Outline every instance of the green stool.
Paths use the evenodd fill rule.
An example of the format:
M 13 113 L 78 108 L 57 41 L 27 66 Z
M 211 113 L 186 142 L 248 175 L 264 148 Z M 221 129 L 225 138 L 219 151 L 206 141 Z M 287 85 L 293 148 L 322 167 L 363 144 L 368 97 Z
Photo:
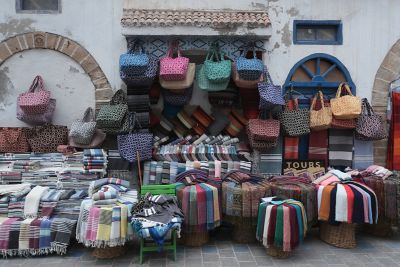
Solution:
M 142 186 L 140 194 L 142 196 L 149 192 L 153 195 L 169 195 L 176 196 L 176 184 L 169 184 L 167 185 L 150 185 Z M 144 263 L 143 262 L 143 253 L 148 252 L 158 251 L 158 245 L 153 242 L 149 242 L 142 238 L 140 240 L 140 264 Z M 176 261 L 176 231 L 172 230 L 170 243 L 169 242 L 163 246 L 163 250 L 172 250 L 174 255 L 174 261 Z

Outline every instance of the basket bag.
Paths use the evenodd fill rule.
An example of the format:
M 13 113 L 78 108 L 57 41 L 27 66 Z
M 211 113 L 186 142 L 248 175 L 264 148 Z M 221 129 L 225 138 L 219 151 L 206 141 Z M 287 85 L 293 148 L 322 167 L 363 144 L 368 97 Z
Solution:
M 56 105 L 56 99 L 50 99 L 49 106 L 48 104 L 47 109 L 44 113 L 36 114 L 28 114 L 23 111 L 19 105 L 19 103 L 17 103 L 17 119 L 18 119 L 26 123 L 33 125 L 38 125 L 51 124 Z
M 29 130 L 29 134 L 27 137 L 29 143 L 31 147 L 33 152 L 38 153 L 46 153 L 57 152 L 57 145 L 64 145 L 68 144 L 68 129 L 66 126 L 50 125 L 46 125 L 44 126 L 36 126 Z
M 197 65 L 196 68 L 196 77 L 197 83 L 199 88 L 206 91 L 222 91 L 227 89 L 229 83 L 229 79 L 225 81 L 221 82 L 214 82 L 208 79 L 205 73 L 205 70 L 204 65 Z
M 257 86 L 260 97 L 259 106 L 260 109 L 269 109 L 273 107 L 275 105 L 285 105 L 285 103 L 284 99 L 282 95 L 282 90 L 281 86 L 277 85 L 274 85 L 271 78 L 266 66 L 264 66 L 264 71 L 263 75 L 264 79 L 261 83 L 260 81 Z
M 69 133 L 69 137 L 72 138 L 75 143 L 86 145 L 90 144 L 96 129 L 96 122 L 95 122 L 93 109 L 89 106 L 86 110 L 82 119 L 76 120 L 71 124 L 70 132 Z
M 24 128 L 0 128 L 0 152 L 5 153 L 17 153 L 28 152 L 30 149 L 29 144 L 27 140 L 26 131 Z
M 234 62 L 232 65 L 232 73 L 231 75 L 234 82 L 236 86 L 240 88 L 251 89 L 256 89 L 258 85 L 258 83 L 264 81 L 264 75 L 262 74 L 258 80 L 247 80 L 241 79 L 238 72 L 237 73 L 236 65 Z
M 153 134 L 150 133 L 140 132 L 136 130 L 132 130 L 127 134 L 117 136 L 118 145 L 118 149 L 120 154 L 122 158 L 131 162 L 134 162 L 138 160 L 148 160 L 152 158 L 152 150 Z M 128 115 L 129 119 L 130 129 L 135 129 L 136 124 L 140 128 L 141 128 L 140 124 L 136 118 L 135 113 L 129 113 Z
M 253 57 L 252 59 L 248 59 L 245 57 L 249 49 L 245 49 L 242 53 L 236 60 L 236 70 L 238 71 L 239 75 L 240 78 L 246 80 L 258 80 L 262 74 L 264 67 L 263 62 L 259 59 L 256 58 L 256 54 L 255 47 L 253 47 Z
M 254 139 L 255 138 L 249 138 L 249 144 L 253 150 L 254 149 L 257 150 L 261 152 L 265 152 L 274 148 L 278 145 L 278 140 L 268 141 L 262 141 Z M 247 126 L 247 135 L 250 137 L 251 135 L 250 131 L 249 133 L 249 129 Z
M 166 57 L 163 57 L 160 61 L 160 77 L 164 80 L 184 80 L 186 76 L 187 71 L 189 62 L 189 58 L 185 57 L 182 57 L 180 51 L 178 42 L 173 42 L 168 49 Z M 177 52 L 177 57 L 173 59 L 173 52 L 176 48 Z
M 309 111 L 308 109 L 299 109 L 297 100 L 295 102 L 294 109 L 290 110 L 286 103 L 284 110 L 280 114 L 280 119 L 282 126 L 282 128 L 286 136 L 300 136 L 309 134 L 310 130 L 309 125 L 310 122 Z
M 183 106 L 190 102 L 190 101 L 192 97 L 193 87 L 188 87 L 190 88 L 185 89 L 183 94 L 172 93 L 171 91 L 167 90 L 163 90 L 163 94 L 164 100 L 165 102 L 171 105 L 179 106 Z
M 196 64 L 194 63 L 189 63 L 188 69 L 186 73 L 186 76 L 184 80 L 165 80 L 160 76 L 159 80 L 161 87 L 171 90 L 182 90 L 192 86 L 194 80 L 196 68 Z
M 19 95 L 17 101 L 18 104 L 23 111 L 27 114 L 38 114 L 45 113 L 48 108 L 49 103 L 50 99 L 50 92 L 44 89 L 43 81 L 42 77 L 38 75 L 33 81 L 28 91 Z
M 356 119 L 338 119 L 334 117 L 332 117 L 332 119 L 331 128 L 336 129 L 355 129 L 356 127 Z
M 126 76 L 134 76 L 143 75 L 145 72 L 149 64 L 149 57 L 145 52 L 143 46 L 139 45 L 137 42 L 132 46 L 134 47 L 127 52 L 127 53 L 120 55 L 119 64 L 120 68 L 120 72 L 122 72 L 126 74 Z
M 322 130 L 330 128 L 332 120 L 332 112 L 330 107 L 324 107 L 323 94 L 320 90 L 317 95 L 313 98 L 312 103 L 310 107 L 310 129 L 318 131 L 318 130 Z M 315 109 L 315 105 L 318 97 L 321 103 L 321 109 L 319 110 L 313 110 Z
M 96 121 L 97 123 L 97 127 L 101 129 L 112 128 L 121 128 L 124 122 L 124 119 L 126 115 L 128 110 L 127 99 L 126 95 L 122 89 L 119 89 L 114 95 L 111 100 L 109 104 L 101 107 L 97 115 Z
M 330 100 L 332 112 L 334 117 L 338 119 L 352 119 L 356 118 L 360 115 L 361 111 L 361 100 L 359 97 L 353 96 L 349 87 L 346 83 L 341 83 L 338 88 L 335 98 Z M 340 96 L 344 88 L 349 95 Z
M 128 87 L 145 87 L 150 86 L 153 82 L 157 74 L 158 70 L 158 61 L 157 59 L 153 57 L 149 57 L 149 64 L 148 64 L 144 73 L 140 75 L 131 75 L 131 73 L 123 71 L 120 71 L 120 76 L 121 78 Z
M 207 55 L 206 59 L 204 63 L 204 71 L 207 79 L 213 82 L 222 82 L 226 81 L 230 79 L 231 69 L 232 64 L 230 60 L 225 60 L 224 55 L 220 50 L 218 44 L 214 44 L 210 49 Z
M 272 141 L 276 142 L 279 137 L 280 133 L 280 121 L 278 120 L 272 119 L 272 117 L 270 114 L 270 118 L 265 120 L 260 118 L 256 119 L 250 119 L 248 122 L 248 127 L 249 139 L 260 141 Z
M 374 141 L 384 139 L 388 137 L 388 135 L 385 123 L 382 117 L 374 112 L 367 99 L 365 97 L 362 101 L 362 112 L 357 120 L 355 134 L 355 138 L 360 140 L 367 141 Z

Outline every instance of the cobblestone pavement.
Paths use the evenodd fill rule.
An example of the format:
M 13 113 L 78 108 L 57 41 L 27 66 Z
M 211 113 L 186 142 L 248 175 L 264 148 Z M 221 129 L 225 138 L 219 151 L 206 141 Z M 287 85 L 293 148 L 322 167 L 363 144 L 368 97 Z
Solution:
M 44 267 L 95 266 L 109 267 L 126 266 L 142 266 L 147 267 L 170 266 L 203 267 L 226 266 L 230 267 L 239 266 L 247 267 L 254 266 L 297 266 L 301 267 L 312 266 L 349 266 L 353 267 L 362 266 L 400 266 L 400 235 L 389 238 L 381 238 L 361 234 L 357 236 L 357 247 L 353 249 L 339 249 L 326 244 L 318 239 L 318 230 L 314 229 L 306 238 L 304 243 L 297 248 L 289 259 L 280 260 L 267 256 L 263 247 L 257 243 L 251 244 L 237 244 L 226 238 L 213 237 L 207 245 L 199 248 L 189 248 L 179 247 L 176 263 L 169 254 L 146 254 L 143 266 L 138 264 L 138 248 L 134 245 L 129 245 L 127 254 L 114 260 L 98 260 L 91 255 L 92 249 L 88 249 L 76 244 L 72 246 L 66 256 L 54 256 L 26 258 L 11 258 L 0 260 L 0 267 L 29 266 Z

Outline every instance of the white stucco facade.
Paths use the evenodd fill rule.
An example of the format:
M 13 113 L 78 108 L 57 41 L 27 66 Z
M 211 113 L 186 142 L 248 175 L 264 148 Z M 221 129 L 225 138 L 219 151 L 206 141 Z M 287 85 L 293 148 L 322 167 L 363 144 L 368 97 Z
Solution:
M 267 10 L 271 21 L 270 31 L 272 36 L 266 43 L 266 51 L 265 60 L 270 69 L 273 81 L 282 84 L 291 68 L 297 61 L 310 54 L 320 52 L 332 54 L 345 64 L 357 86 L 357 95 L 370 98 L 375 75 L 378 68 L 389 49 L 400 37 L 400 2 L 395 0 L 374 1 L 370 0 L 361 1 L 295 0 L 243 0 L 239 1 L 215 0 L 198 1 L 188 0 L 161 1 L 153 0 L 141 1 L 130 0 L 132 6 L 139 9 L 164 9 L 245 10 Z M 62 12 L 58 14 L 17 14 L 15 8 L 15 0 L 2 0 L 0 8 L 0 41 L 17 34 L 33 31 L 51 32 L 70 38 L 86 48 L 99 64 L 114 90 L 121 88 L 123 84 L 119 77 L 118 66 L 118 56 L 126 50 L 126 43 L 120 22 L 124 0 L 106 0 L 62 1 Z M 87 106 L 94 106 L 94 88 L 90 81 L 77 63 L 63 54 L 47 50 L 31 50 L 20 53 L 21 57 L 15 55 L 0 66 L 0 126 L 15 126 L 22 125 L 15 117 L 15 103 L 17 95 L 28 88 L 35 74 L 41 74 L 58 102 L 54 123 L 68 124 L 82 113 Z M 341 20 L 343 24 L 343 45 L 293 45 L 292 28 L 294 19 L 321 20 Z M 166 29 L 165 34 L 171 33 Z

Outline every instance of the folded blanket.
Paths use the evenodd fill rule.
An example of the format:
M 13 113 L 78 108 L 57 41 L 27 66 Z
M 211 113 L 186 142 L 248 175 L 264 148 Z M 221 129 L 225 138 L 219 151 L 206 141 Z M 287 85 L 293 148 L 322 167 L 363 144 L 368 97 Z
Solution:
M 28 218 L 32 218 L 37 217 L 40 200 L 45 193 L 49 190 L 49 187 L 35 186 L 26 197 L 25 201 L 24 210 L 24 217 Z
M 118 195 L 117 192 L 113 191 L 103 192 L 104 191 L 100 191 L 96 193 L 95 192 L 92 196 L 92 198 L 94 201 L 101 200 L 112 199 L 116 199 Z
M 41 198 L 41 201 L 46 202 L 58 202 L 56 201 L 60 200 L 61 195 L 66 191 L 64 190 L 49 189 Z
M 12 184 L 10 185 L 1 185 L 0 190 L 0 196 L 13 194 L 17 194 L 22 191 L 25 192 L 29 189 L 30 192 L 30 184 Z
M 104 185 L 108 184 L 112 184 L 121 185 L 128 188 L 130 187 L 130 182 L 128 181 L 116 178 L 105 178 L 97 180 L 91 182 L 88 190 L 89 194 L 90 197 L 100 188 Z

